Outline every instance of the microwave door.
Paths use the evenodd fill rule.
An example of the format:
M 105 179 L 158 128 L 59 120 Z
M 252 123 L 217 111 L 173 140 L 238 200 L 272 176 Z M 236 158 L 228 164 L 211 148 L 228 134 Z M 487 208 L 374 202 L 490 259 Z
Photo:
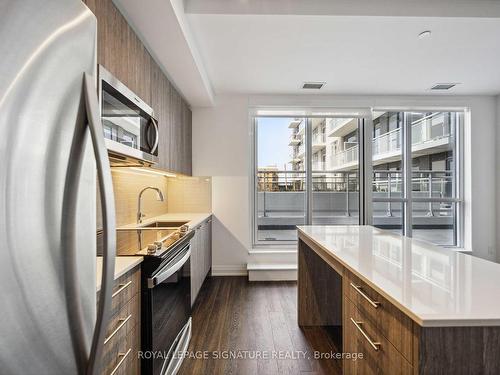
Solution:
M 151 163 L 157 163 L 157 151 L 159 138 L 157 122 L 153 118 L 153 110 L 122 83 L 103 67 L 99 65 L 99 85 L 101 108 L 101 113 L 104 130 L 104 135 L 108 150 L 116 154 Z
M 141 139 L 141 118 L 137 111 L 131 108 L 107 91 L 103 91 L 102 108 L 102 119 L 105 135 L 106 138 L 135 149 L 140 149 Z

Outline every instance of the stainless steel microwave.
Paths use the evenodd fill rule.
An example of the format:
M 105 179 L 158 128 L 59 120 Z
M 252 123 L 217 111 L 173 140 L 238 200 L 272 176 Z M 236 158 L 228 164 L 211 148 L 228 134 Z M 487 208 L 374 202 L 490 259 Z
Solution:
M 125 161 L 137 161 L 141 164 L 155 164 L 158 160 L 158 151 L 159 133 L 157 121 L 154 117 L 153 109 L 101 65 L 99 65 L 99 80 L 98 85 L 101 115 L 104 132 L 105 142 L 111 157 Z

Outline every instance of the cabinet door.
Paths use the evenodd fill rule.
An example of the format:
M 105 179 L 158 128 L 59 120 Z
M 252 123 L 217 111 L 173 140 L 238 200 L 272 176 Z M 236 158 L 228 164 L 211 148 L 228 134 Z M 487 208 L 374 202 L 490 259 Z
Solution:
M 199 230 L 195 229 L 195 233 L 193 238 L 191 240 L 191 256 L 190 260 L 191 282 L 191 304 L 193 305 L 196 299 L 198 291 L 199 278 L 199 274 L 198 270 L 199 266 Z
M 182 150 L 180 150 L 182 160 L 181 161 L 180 171 L 187 175 L 192 175 L 192 114 L 191 110 L 185 100 L 182 100 L 182 107 L 181 130 L 181 138 Z
M 155 116 L 158 121 L 159 134 L 158 153 L 158 162 L 157 167 L 162 169 L 173 170 L 172 165 L 170 151 L 171 128 L 172 126 L 170 112 L 170 83 L 161 70 L 155 63 L 152 63 L 151 68 L 151 101 Z
M 204 251 L 204 268 L 203 270 L 204 278 L 206 278 L 210 269 L 211 259 L 210 239 L 211 225 L 211 219 L 208 219 L 205 224 L 204 231 L 204 241 L 203 245 Z
M 208 228 L 207 245 L 207 274 L 209 273 L 212 266 L 212 219 L 211 217 L 208 221 L 207 230 Z
M 203 247 L 202 245 L 203 251 L 203 261 L 201 270 L 202 272 L 203 278 L 202 276 L 203 281 L 204 281 L 207 275 L 207 271 L 208 253 L 207 244 L 208 246 L 208 241 L 207 237 L 208 233 L 208 223 L 209 222 L 205 221 L 202 229 L 203 239 Z

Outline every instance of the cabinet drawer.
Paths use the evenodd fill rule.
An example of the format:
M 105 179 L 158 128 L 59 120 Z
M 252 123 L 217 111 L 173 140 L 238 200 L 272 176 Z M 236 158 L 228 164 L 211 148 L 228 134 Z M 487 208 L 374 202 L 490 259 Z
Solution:
M 344 297 L 344 352 L 357 353 L 363 353 L 363 357 L 356 360 L 344 360 L 344 374 L 361 374 L 365 375 L 374 374 L 412 374 L 414 370 L 412 366 L 366 317 L 363 313 L 356 309 L 353 303 L 346 297 Z
M 127 341 L 127 332 L 124 330 L 118 330 L 116 334 L 104 345 L 103 352 L 101 369 L 100 373 L 104 375 L 125 373 L 120 369 L 126 367 L 126 363 L 130 360 L 131 352 L 128 352 L 129 344 Z
M 140 373 L 140 363 L 138 355 L 138 351 L 140 350 L 140 325 L 136 325 L 127 330 L 123 328 L 116 331 L 105 344 L 103 348 L 102 364 L 100 373 L 103 375 L 113 375 L 124 374 L 128 375 Z
M 413 355 L 413 321 L 394 306 L 386 299 L 350 272 L 346 272 L 344 276 L 344 280 L 343 284 L 344 294 L 363 315 L 365 320 L 378 329 L 387 340 L 391 342 L 398 351 L 407 359 L 409 363 L 414 364 Z
M 112 296 L 111 316 L 116 315 L 121 308 L 135 295 L 139 293 L 140 289 L 140 267 L 135 267 L 137 268 L 131 270 L 114 281 Z M 97 305 L 100 297 L 100 290 L 97 294 Z
M 130 301 L 125 304 L 119 312 L 110 319 L 106 333 L 105 346 L 116 335 L 121 331 L 128 333 L 132 332 L 135 326 L 140 323 L 140 295 L 136 294 Z
M 126 303 L 134 296 L 139 293 L 140 287 L 140 270 L 138 267 L 137 269 L 130 271 L 116 280 L 113 289 L 112 297 L 112 301 L 111 316 L 115 316 Z

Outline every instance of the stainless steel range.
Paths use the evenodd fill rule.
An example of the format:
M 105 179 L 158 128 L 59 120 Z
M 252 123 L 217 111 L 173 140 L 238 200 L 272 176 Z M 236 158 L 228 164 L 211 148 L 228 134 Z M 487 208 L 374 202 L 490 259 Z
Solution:
M 142 373 L 151 375 L 176 374 L 184 358 L 176 353 L 182 353 L 186 351 L 191 337 L 191 288 L 190 265 L 191 247 L 190 242 L 194 235 L 194 231 L 189 230 L 185 222 L 154 222 L 136 227 L 121 228 L 117 230 L 117 241 L 127 241 L 128 246 L 119 249 L 118 254 L 123 255 L 139 255 L 145 257 L 142 266 L 142 276 L 141 317 L 142 327 L 140 356 L 142 364 Z
M 191 336 L 191 292 L 190 261 L 191 251 L 190 240 L 194 235 L 194 231 L 190 231 L 169 246 L 157 250 L 155 254 L 145 254 L 145 259 L 142 265 L 142 373 L 158 375 L 169 374 L 175 374 L 181 365 L 183 357 L 178 353 L 183 353 L 187 350 Z

